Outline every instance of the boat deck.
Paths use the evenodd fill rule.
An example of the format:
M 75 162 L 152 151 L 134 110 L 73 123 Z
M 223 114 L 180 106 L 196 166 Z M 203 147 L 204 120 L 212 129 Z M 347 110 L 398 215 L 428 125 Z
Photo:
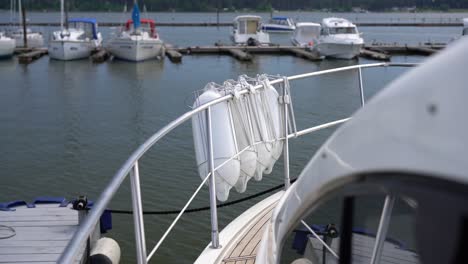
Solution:
M 226 264 L 251 264 L 255 263 L 256 253 L 258 249 L 264 231 L 270 218 L 277 203 L 275 203 L 266 208 L 259 216 L 256 220 L 255 218 L 253 225 L 244 232 L 238 240 L 233 248 L 228 251 L 221 263 Z
M 5 206 L 5 204 L 0 204 L 0 221 L 0 263 L 28 263 L 41 264 L 56 263 L 58 259 L 74 233 L 78 225 L 78 212 L 72 209 L 72 204 L 48 203 L 45 204 L 39 203 L 27 205 L 14 206 Z M 74 263 L 82 263 L 80 259 Z M 85 248 L 83 247 L 83 254 Z

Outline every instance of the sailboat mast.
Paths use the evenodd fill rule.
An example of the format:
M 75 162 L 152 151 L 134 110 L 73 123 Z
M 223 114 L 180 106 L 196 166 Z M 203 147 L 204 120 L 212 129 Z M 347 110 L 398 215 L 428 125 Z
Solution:
M 63 28 L 64 24 L 63 26 L 64 22 L 64 0 L 61 0 L 61 18 L 60 22 L 61 30 L 65 29 Z
M 22 8 L 22 5 L 21 0 L 18 0 L 18 10 L 19 18 L 20 28 L 22 28 L 23 24 Z

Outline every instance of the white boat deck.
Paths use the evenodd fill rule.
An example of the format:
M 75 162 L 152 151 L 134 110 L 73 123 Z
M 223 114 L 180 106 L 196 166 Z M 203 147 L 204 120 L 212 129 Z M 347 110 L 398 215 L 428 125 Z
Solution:
M 264 229 L 267 223 L 270 219 L 273 211 L 277 203 L 276 202 L 263 210 L 259 217 L 255 219 L 250 228 L 247 229 L 239 238 L 234 247 L 229 250 L 225 255 L 221 263 L 228 264 L 251 264 L 255 263 L 256 253 L 262 237 Z
M 24 206 L 13 207 L 14 211 L 0 211 L 0 263 L 32 263 L 37 264 L 56 263 L 60 255 L 70 240 L 78 225 L 78 212 L 72 209 L 71 203 L 66 207 L 59 207 L 61 204 L 55 203 L 53 204 L 38 204 L 33 208 L 28 208 Z M 80 259 L 74 263 L 81 263 Z M 85 248 L 83 246 L 83 253 Z

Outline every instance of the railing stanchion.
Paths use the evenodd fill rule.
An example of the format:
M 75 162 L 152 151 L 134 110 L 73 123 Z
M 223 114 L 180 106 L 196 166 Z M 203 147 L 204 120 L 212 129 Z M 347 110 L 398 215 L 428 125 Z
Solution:
M 358 77 L 359 81 L 360 95 L 361 103 L 361 107 L 364 106 L 365 103 L 364 92 L 362 80 L 362 71 L 360 66 L 358 69 Z
M 138 161 L 136 161 L 133 168 L 130 172 L 131 191 L 132 197 L 132 202 L 134 225 L 135 239 L 136 243 L 137 263 L 140 264 L 146 264 L 146 249 L 145 236 L 143 214 L 142 205 L 140 184 L 139 173 Z
M 376 237 L 376 241 L 374 247 L 370 264 L 380 263 L 381 254 L 383 249 L 384 244 L 390 222 L 391 215 L 395 200 L 395 196 L 391 195 L 387 195 L 385 199 L 384 205 L 381 216 L 377 233 Z
M 215 171 L 213 150 L 212 129 L 211 110 L 211 106 L 206 109 L 207 134 L 208 150 L 208 159 L 209 169 L 211 173 L 210 178 L 209 184 L 210 202 L 211 224 L 211 228 L 212 248 L 220 248 L 219 241 L 218 221 L 217 214 L 216 187 L 215 186 Z
M 289 159 L 289 155 L 288 124 L 288 117 L 289 113 L 288 109 L 289 105 L 289 95 L 287 94 L 286 87 L 283 87 L 283 96 L 282 101 L 284 108 L 284 132 L 285 136 L 283 149 L 284 163 L 284 178 L 285 190 L 287 190 L 290 186 L 290 180 Z

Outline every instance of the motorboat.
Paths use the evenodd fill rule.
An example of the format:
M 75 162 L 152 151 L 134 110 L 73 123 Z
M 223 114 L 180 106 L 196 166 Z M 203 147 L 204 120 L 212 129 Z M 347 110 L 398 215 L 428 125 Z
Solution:
M 323 56 L 328 57 L 342 59 L 351 59 L 359 55 L 360 51 L 364 44 L 364 40 L 361 37 L 355 25 L 346 19 L 340 18 L 326 18 L 322 20 L 321 27 L 321 32 L 317 49 Z
M 142 61 L 159 57 L 163 58 L 165 53 L 164 42 L 160 39 L 155 27 L 155 21 L 151 19 L 140 19 L 140 15 L 137 3 L 135 1 L 132 14 L 132 19 L 127 21 L 120 33 L 109 41 L 107 45 L 108 51 L 116 58 L 135 62 Z
M 464 18 L 463 21 L 463 28 L 462 35 L 464 36 L 468 35 L 468 18 Z
M 288 33 L 293 32 L 296 28 L 294 21 L 290 18 L 281 16 L 277 16 L 271 18 L 268 23 L 262 24 L 262 30 L 271 33 Z
M 9 57 L 13 55 L 15 47 L 15 40 L 11 38 L 6 36 L 4 32 L 0 32 L 0 58 Z
M 270 42 L 270 38 L 268 33 L 263 31 L 261 27 L 261 17 L 252 15 L 243 15 L 235 17 L 233 24 L 233 31 L 231 37 L 233 42 L 238 45 L 247 45 L 251 46 L 262 45 L 268 45 Z
M 26 46 L 24 42 L 24 31 L 22 13 L 21 14 L 22 6 L 22 1 L 18 0 L 18 7 L 19 21 L 20 25 L 17 29 L 10 32 L 8 32 L 8 36 L 14 39 L 16 44 L 16 47 L 24 47 Z M 43 47 L 44 45 L 44 39 L 42 33 L 33 31 L 29 28 L 26 28 L 26 35 L 27 47 L 30 48 L 36 48 Z M 14 12 L 14 10 L 11 11 Z
M 301 22 L 296 24 L 296 28 L 293 35 L 292 40 L 293 45 L 301 47 L 305 47 L 314 48 L 318 43 L 320 35 L 321 28 L 320 24 L 316 23 L 305 22 Z

